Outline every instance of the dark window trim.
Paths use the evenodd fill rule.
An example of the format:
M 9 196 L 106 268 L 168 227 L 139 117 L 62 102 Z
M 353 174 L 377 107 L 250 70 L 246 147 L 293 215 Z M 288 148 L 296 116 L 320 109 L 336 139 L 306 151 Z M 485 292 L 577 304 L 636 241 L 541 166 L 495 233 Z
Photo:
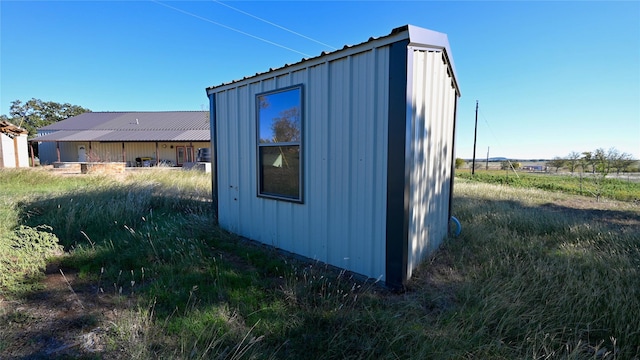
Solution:
M 399 289 L 403 287 L 407 280 L 409 227 L 409 203 L 410 177 L 407 170 L 407 136 L 408 128 L 407 113 L 408 59 L 407 52 L 408 40 L 392 43 L 390 47 L 389 72 L 388 142 L 387 167 L 387 198 L 386 221 L 386 274 L 385 283 L 392 288 Z
M 218 190 L 218 156 L 217 158 L 218 150 L 217 131 L 216 102 L 216 93 L 209 94 L 210 118 L 210 130 L 211 136 L 210 136 L 212 155 L 211 153 L 212 179 L 212 203 L 214 220 L 214 224 L 219 225 L 219 220 L 218 214 L 219 210 L 219 204 L 218 199 L 219 195 Z
M 255 108 L 256 144 L 256 191 L 257 197 L 283 201 L 297 203 L 301 204 L 304 203 L 304 154 L 305 120 L 304 88 L 303 83 L 254 94 L 254 99 L 255 103 L 254 110 Z M 260 111 L 258 97 L 268 95 L 289 91 L 296 89 L 300 89 L 300 142 L 281 142 L 274 144 L 260 143 L 260 121 L 259 117 Z M 299 146 L 299 197 L 290 197 L 283 195 L 261 192 L 261 166 L 260 149 L 263 147 L 276 147 L 279 146 Z

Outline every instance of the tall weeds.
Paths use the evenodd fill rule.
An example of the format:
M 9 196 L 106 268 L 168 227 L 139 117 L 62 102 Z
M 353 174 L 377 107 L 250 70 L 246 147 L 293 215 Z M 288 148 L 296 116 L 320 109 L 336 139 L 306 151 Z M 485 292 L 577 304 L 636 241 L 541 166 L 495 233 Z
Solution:
M 465 225 L 463 236 L 447 244 L 446 250 L 459 255 L 456 268 L 469 280 L 460 290 L 460 300 L 466 311 L 451 314 L 450 321 L 485 340 L 495 339 L 482 347 L 471 343 L 466 346 L 478 348 L 478 354 L 485 355 L 493 352 L 526 356 L 585 358 L 606 353 L 617 358 L 631 358 L 639 355 L 640 333 L 633 324 L 640 320 L 639 301 L 640 279 L 637 275 L 640 267 L 640 220 L 638 209 L 620 210 L 620 215 L 628 219 L 626 224 L 618 225 L 602 221 L 598 212 L 569 208 L 550 209 L 539 206 L 556 196 L 543 192 L 458 182 L 455 211 Z
M 301 261 L 215 228 L 212 224 L 210 177 L 200 173 L 167 171 L 136 174 L 120 182 L 102 178 L 89 179 L 81 189 L 55 185 L 58 190 L 15 202 L 13 216 L 17 224 L 34 227 L 46 224 L 67 250 L 62 264 L 78 270 L 81 276 L 129 305 L 107 324 L 109 338 L 121 355 L 138 358 L 201 359 L 458 359 L 462 358 L 603 359 L 632 359 L 640 356 L 640 276 L 640 209 L 628 202 L 605 212 L 571 204 L 575 199 L 564 194 L 456 180 L 453 214 L 463 223 L 460 237 L 446 239 L 442 247 L 415 272 L 405 291 L 393 294 L 377 284 L 322 264 Z

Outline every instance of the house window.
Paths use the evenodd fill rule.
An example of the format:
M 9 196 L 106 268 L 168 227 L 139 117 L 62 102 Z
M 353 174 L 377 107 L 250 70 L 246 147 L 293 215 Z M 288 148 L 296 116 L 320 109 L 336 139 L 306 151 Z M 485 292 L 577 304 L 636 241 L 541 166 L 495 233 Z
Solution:
M 178 166 L 182 166 L 185 162 L 193 162 L 193 147 L 189 146 L 176 146 L 176 162 Z
M 257 133 L 258 183 L 258 196 L 297 202 L 302 202 L 302 168 L 302 125 L 303 113 L 302 109 L 303 89 L 301 84 L 296 86 L 285 88 L 256 95 Z

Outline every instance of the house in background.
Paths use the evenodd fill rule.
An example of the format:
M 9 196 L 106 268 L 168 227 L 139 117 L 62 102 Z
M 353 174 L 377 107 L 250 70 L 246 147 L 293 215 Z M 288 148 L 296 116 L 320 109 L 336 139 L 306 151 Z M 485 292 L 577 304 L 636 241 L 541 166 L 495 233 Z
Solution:
M 457 101 L 460 94 L 446 34 L 408 25 L 394 30 L 388 35 L 362 43 L 228 83 L 206 88 L 210 101 L 212 152 L 213 200 L 218 221 L 221 227 L 244 237 L 382 281 L 393 287 L 402 287 L 422 260 L 434 252 L 448 234 L 453 183 L 455 126 Z
M 0 121 L 0 168 L 10 168 L 29 167 L 28 139 L 28 131 L 6 121 Z
M 30 140 L 38 143 L 40 164 L 49 164 L 60 162 L 124 162 L 129 166 L 150 166 L 160 164 L 179 166 L 196 161 L 197 149 L 210 147 L 210 124 L 208 111 L 166 111 L 164 112 L 88 112 L 38 129 L 36 138 Z

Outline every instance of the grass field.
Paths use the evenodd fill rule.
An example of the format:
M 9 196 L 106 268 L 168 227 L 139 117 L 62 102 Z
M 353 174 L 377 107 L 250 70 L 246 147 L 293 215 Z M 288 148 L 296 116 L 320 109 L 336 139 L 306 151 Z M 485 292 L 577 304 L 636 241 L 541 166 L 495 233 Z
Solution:
M 454 214 L 464 226 L 460 237 L 447 239 L 439 250 L 417 270 L 404 292 L 392 293 L 372 283 L 358 281 L 348 274 L 289 258 L 273 250 L 240 239 L 212 226 L 211 175 L 188 171 L 132 173 L 118 180 L 89 175 L 60 177 L 42 170 L 0 171 L 2 217 L 8 220 L 0 225 L 0 262 L 2 278 L 0 301 L 0 358 L 173 359 L 629 359 L 640 357 L 640 208 L 632 201 L 619 201 L 603 196 L 599 199 L 521 186 L 493 184 L 461 178 L 455 179 Z M 23 261 L 36 265 L 23 269 L 14 265 Z M 37 246 L 25 246 L 24 239 L 36 239 Z
M 501 170 L 479 171 L 472 175 L 469 170 L 460 170 L 456 172 L 458 178 L 493 184 L 504 185 L 516 188 L 535 188 L 544 190 L 591 197 L 596 199 L 605 198 L 626 201 L 635 201 L 640 202 L 640 182 L 618 177 L 611 176 L 605 177 L 598 174 L 564 173 L 560 174 L 552 173 L 531 173 L 523 171 L 517 172 Z

